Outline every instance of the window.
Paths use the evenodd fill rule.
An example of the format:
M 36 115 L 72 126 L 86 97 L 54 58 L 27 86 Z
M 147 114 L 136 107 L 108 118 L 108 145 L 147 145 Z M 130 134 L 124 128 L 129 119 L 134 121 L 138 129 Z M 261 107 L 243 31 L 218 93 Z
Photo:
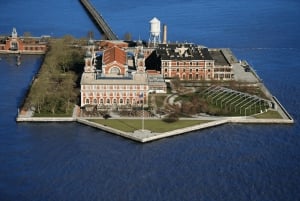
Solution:
M 116 75 L 120 74 L 120 72 L 119 68 L 115 67 L 114 67 L 110 70 L 110 74 L 112 74 Z
M 119 100 L 120 104 L 123 104 L 123 99 L 121 99 Z
M 107 101 L 107 104 L 110 104 L 110 99 L 107 99 L 106 103 Z
M 89 99 L 86 99 L 85 103 L 88 104 L 89 104 Z
M 94 104 L 97 104 L 97 99 L 94 99 Z
M 18 50 L 18 43 L 16 42 L 12 42 L 11 45 L 11 49 L 14 50 Z

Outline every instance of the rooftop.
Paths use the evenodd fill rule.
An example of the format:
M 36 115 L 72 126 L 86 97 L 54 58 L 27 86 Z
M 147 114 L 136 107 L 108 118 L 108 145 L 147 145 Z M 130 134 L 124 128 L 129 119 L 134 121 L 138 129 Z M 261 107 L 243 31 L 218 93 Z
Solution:
M 120 48 L 116 46 L 113 47 L 104 51 L 103 56 L 103 64 L 107 64 L 111 63 L 115 61 L 121 64 L 126 64 L 126 53 Z
M 194 45 L 196 44 L 186 43 L 176 44 L 178 43 L 174 44 L 159 44 L 158 49 L 157 47 L 157 52 L 161 57 L 162 60 L 213 60 L 213 59 L 209 53 L 208 49 L 198 46 Z
M 209 50 L 209 52 L 211 56 L 215 62 L 215 65 L 218 66 L 218 65 L 221 66 L 230 66 L 229 62 L 228 62 L 223 53 L 221 49 L 212 49 L 214 50 Z
M 135 80 L 130 77 L 117 77 L 119 78 L 113 77 L 101 77 L 101 79 L 96 79 L 96 74 L 94 73 L 83 73 L 81 79 L 81 85 L 109 85 L 107 84 L 114 85 L 126 85 L 139 84 L 144 85 L 142 84 L 147 84 L 147 80 L 143 81 L 139 80 Z

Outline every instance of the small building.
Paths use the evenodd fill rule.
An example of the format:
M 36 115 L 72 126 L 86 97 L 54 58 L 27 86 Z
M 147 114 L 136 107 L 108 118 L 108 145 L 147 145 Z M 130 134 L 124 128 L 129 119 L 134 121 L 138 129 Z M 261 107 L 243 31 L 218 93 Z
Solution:
M 214 70 L 213 68 L 214 74 L 214 80 L 233 80 L 234 78 L 233 68 L 229 61 L 227 59 L 223 52 L 225 50 L 221 49 L 209 49 L 209 52 L 215 62 L 214 63 Z
M 148 80 L 149 89 L 149 93 L 167 93 L 167 86 L 162 74 L 158 71 L 152 70 L 147 70 Z
M 47 50 L 47 42 L 49 38 L 49 36 L 37 37 L 19 37 L 15 28 L 13 28 L 11 36 L 7 37 L 4 37 L 0 39 L 0 53 L 11 53 L 32 54 L 44 54 Z

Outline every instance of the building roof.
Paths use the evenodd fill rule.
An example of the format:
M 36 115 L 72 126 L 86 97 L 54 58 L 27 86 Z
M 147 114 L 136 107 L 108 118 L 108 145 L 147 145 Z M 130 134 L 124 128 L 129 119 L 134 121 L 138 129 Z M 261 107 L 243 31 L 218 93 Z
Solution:
M 126 64 L 126 55 L 125 51 L 120 48 L 116 46 L 113 47 L 108 49 L 104 51 L 102 61 L 103 64 L 108 64 L 116 61 L 117 62 L 121 64 Z
M 148 74 L 148 83 L 151 84 L 156 83 L 154 84 L 163 83 L 165 84 L 165 81 L 162 75 L 160 74 L 155 75 L 151 74 L 153 75 L 149 74 L 151 75 Z
M 95 79 L 95 73 L 83 73 L 81 79 L 81 85 L 130 85 L 137 84 L 146 85 L 147 83 L 147 79 L 144 80 L 146 81 L 139 80 L 135 80 L 129 77 L 119 78 L 111 78 L 107 77 L 105 78 Z
M 197 46 L 195 44 L 187 43 L 182 43 L 180 44 L 159 44 L 158 48 L 157 49 L 157 54 L 160 55 L 162 60 L 213 60 L 213 59 L 209 53 L 208 49 L 203 47 Z
M 212 57 L 213 58 L 215 62 L 215 66 L 230 66 L 229 62 L 228 62 L 223 53 L 221 49 L 210 49 L 209 52 Z

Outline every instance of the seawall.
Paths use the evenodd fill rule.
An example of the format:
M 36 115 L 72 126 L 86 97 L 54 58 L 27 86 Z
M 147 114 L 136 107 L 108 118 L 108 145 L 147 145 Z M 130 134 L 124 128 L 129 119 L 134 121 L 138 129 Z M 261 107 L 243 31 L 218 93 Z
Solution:
M 214 121 L 184 128 L 174 130 L 162 133 L 153 133 L 148 130 L 137 130 L 133 132 L 125 132 L 109 127 L 99 124 L 95 123 L 83 118 L 77 118 L 77 122 L 96 128 L 127 138 L 140 142 L 144 143 L 157 140 L 164 138 L 183 134 L 191 132 L 198 130 L 214 127 L 229 123 L 255 124 L 291 124 L 295 122 L 293 120 L 285 119 L 258 119 L 246 117 L 224 117 Z
M 100 129 L 107 132 L 111 133 L 130 139 L 143 143 L 161 139 L 163 138 L 170 137 L 187 133 L 199 130 L 213 127 L 218 126 L 229 123 L 255 124 L 293 124 L 295 120 L 291 119 L 257 119 L 249 117 L 225 117 L 210 122 L 188 127 L 162 133 L 153 133 L 148 130 L 139 130 L 132 132 L 126 132 L 103 125 L 90 121 L 85 118 L 67 117 L 17 117 L 16 121 L 19 122 L 77 122 L 89 126 Z

